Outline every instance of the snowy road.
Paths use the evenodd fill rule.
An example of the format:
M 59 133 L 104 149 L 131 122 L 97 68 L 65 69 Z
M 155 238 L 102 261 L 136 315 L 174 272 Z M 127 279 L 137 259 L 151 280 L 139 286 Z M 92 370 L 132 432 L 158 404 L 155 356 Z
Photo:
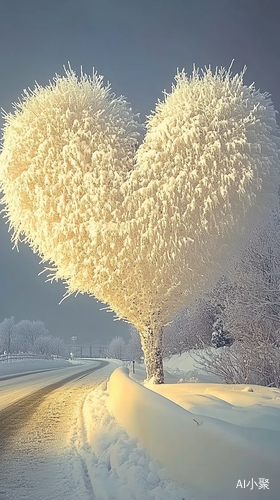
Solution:
M 73 500 L 78 498 L 82 500 L 94 499 L 86 470 L 76 452 L 74 443 L 81 430 L 78 425 L 79 417 L 85 397 L 109 375 L 115 367 L 103 361 L 95 361 L 87 364 L 33 374 L 8 378 L 0 380 L 0 500 Z

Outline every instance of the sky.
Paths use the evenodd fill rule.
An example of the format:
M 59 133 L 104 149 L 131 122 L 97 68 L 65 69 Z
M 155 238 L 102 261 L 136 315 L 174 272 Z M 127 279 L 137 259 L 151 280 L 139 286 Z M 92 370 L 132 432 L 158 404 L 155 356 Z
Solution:
M 0 106 L 7 112 L 12 112 L 12 103 L 17 101 L 24 89 L 34 86 L 35 81 L 46 86 L 56 73 L 62 75 L 64 66 L 70 62 L 72 69 L 79 73 L 82 65 L 84 73 L 92 73 L 93 68 L 104 77 L 104 83 L 110 82 L 114 93 L 126 97 L 143 122 L 153 109 L 163 90 L 170 91 L 178 67 L 191 74 L 194 64 L 198 67 L 228 67 L 234 58 L 233 72 L 240 72 L 246 64 L 245 84 L 255 83 L 256 88 L 271 94 L 275 108 L 280 111 L 280 5 L 278 0 L 52 0 L 45 1 L 30 0 L 0 0 Z M 72 296 L 58 305 L 64 293 L 64 285 L 60 283 L 45 283 L 46 276 L 37 274 L 43 269 L 39 259 L 27 245 L 19 244 L 19 252 L 13 249 L 5 222 L 0 215 L 0 322 L 6 317 L 14 316 L 16 321 L 23 319 L 44 321 L 51 335 L 59 336 L 67 343 L 71 343 L 71 336 L 78 336 L 77 344 L 94 343 L 105 344 L 117 335 L 129 339 L 129 325 L 121 321 L 114 321 L 114 314 L 99 310 L 105 306 L 86 295 Z M 1 129 L 4 121 L 0 117 Z

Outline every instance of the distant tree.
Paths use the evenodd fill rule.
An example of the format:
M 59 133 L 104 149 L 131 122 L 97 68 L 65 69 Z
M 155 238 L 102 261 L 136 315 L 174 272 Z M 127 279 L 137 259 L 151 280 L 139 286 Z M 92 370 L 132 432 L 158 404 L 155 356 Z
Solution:
M 66 348 L 62 339 L 50 336 L 43 322 L 39 321 L 22 320 L 16 324 L 13 317 L 7 318 L 0 324 L 0 354 L 6 352 L 10 354 L 25 353 L 31 353 L 49 356 L 65 356 L 66 352 Z
M 143 352 L 141 344 L 141 340 L 140 335 L 137 329 L 131 325 L 130 328 L 130 337 L 127 348 L 127 353 L 130 359 L 134 360 L 139 362 L 144 355 Z
M 235 338 L 243 342 L 254 338 L 255 343 L 259 337 L 263 342 L 265 335 L 268 341 L 280 346 L 280 211 L 277 207 L 266 222 L 256 230 L 230 274 L 229 278 L 232 284 L 230 298 L 224 312 L 224 322 L 225 326 Z
M 49 357 L 51 356 L 64 357 L 66 354 L 66 348 L 64 342 L 59 337 L 55 338 L 49 335 L 40 335 L 35 340 L 33 349 L 36 354 L 44 355 Z
M 60 357 L 65 357 L 67 353 L 67 350 L 64 341 L 59 337 L 52 337 L 52 355 Z
M 126 356 L 127 348 L 127 347 L 122 337 L 116 336 L 109 344 L 108 349 L 108 353 L 109 357 L 120 360 L 124 358 Z
M 205 295 L 205 299 L 211 310 L 212 319 L 211 334 L 211 345 L 216 348 L 232 344 L 234 340 L 230 334 L 225 328 L 224 323 L 224 313 L 227 307 L 231 297 L 233 289 L 233 284 L 229 279 L 228 275 L 222 275 L 212 289 L 208 290 Z
M 53 352 L 52 345 L 52 337 L 48 336 L 38 336 L 35 341 L 34 344 L 33 349 L 34 353 L 41 355 L 50 357 Z
M 278 207 L 273 212 L 268 220 L 256 230 L 226 279 L 226 286 L 221 286 L 219 302 L 223 304 L 220 318 L 223 330 L 234 342 L 230 348 L 224 347 L 218 354 L 210 350 L 199 357 L 206 370 L 218 375 L 227 382 L 234 383 L 248 383 L 280 387 L 280 211 Z M 216 291 L 213 295 L 217 297 L 217 286 Z
M 1 324 L 0 322 L 0 353 L 7 352 L 8 354 L 12 352 L 13 352 L 14 345 L 15 341 L 15 330 L 14 332 L 15 324 L 14 317 L 9 317 L 11 318 L 5 318 Z
M 168 358 L 176 354 L 182 354 L 183 352 L 188 350 L 187 343 L 189 338 L 190 332 L 190 313 L 188 309 L 184 309 L 178 313 L 170 324 L 164 327 L 163 334 L 163 356 Z
M 247 232 L 275 201 L 279 182 L 279 136 L 274 109 L 269 96 L 243 84 L 243 73 L 233 76 L 223 68 L 212 73 L 209 67 L 204 73 L 195 68 L 190 78 L 183 72 L 176 75 L 176 84 L 148 119 L 146 136 L 142 143 L 144 129 L 123 98 L 116 99 L 102 84 L 102 79 L 96 75 L 91 78 L 82 74 L 80 81 L 70 69 L 64 77 L 57 77 L 45 89 L 37 85 L 33 92 L 27 92 L 15 107 L 15 113 L 5 116 L 4 139 L 0 162 L 0 179 L 6 215 L 14 231 L 13 238 L 14 244 L 25 235 L 24 240 L 46 261 L 53 263 L 49 280 L 63 279 L 68 288 L 66 295 L 77 292 L 88 293 L 105 302 L 122 318 L 134 325 L 140 333 L 147 369 L 147 378 L 157 383 L 163 383 L 162 347 L 163 329 L 178 312 L 196 298 L 227 267 L 229 258 Z
M 212 334 L 211 343 L 215 348 L 218 348 L 226 346 L 231 346 L 234 341 L 234 339 L 230 336 L 229 332 L 226 332 L 223 328 L 223 324 L 221 319 L 217 319 L 214 323 L 213 326 L 213 330 Z
M 213 322 L 213 307 L 203 296 L 190 307 L 179 312 L 175 317 L 171 324 L 164 328 L 163 343 L 163 351 L 164 357 L 169 357 L 175 354 L 181 355 L 184 352 L 194 349 L 202 348 L 209 345 L 211 341 Z
M 207 346 L 211 343 L 213 324 L 214 313 L 212 305 L 208 300 L 207 296 L 202 295 L 195 303 L 191 309 L 190 307 L 190 328 L 191 332 L 189 344 L 187 349 L 200 349 Z
M 43 322 L 37 321 L 21 320 L 20 322 L 15 325 L 14 330 L 15 337 L 17 338 L 17 352 L 23 352 L 25 353 L 30 352 L 34 352 L 35 344 L 37 337 L 44 337 L 48 336 L 48 331 L 45 326 Z

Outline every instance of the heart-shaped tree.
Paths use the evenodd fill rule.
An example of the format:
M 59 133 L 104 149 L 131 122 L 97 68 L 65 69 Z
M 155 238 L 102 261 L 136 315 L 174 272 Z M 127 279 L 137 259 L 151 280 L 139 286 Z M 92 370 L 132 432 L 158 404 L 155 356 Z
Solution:
M 108 304 L 117 315 L 135 325 L 141 335 L 147 370 L 147 378 L 159 383 L 163 382 L 161 349 L 162 329 L 187 302 L 197 296 L 226 266 L 229 259 L 245 235 L 276 202 L 279 182 L 279 138 L 274 109 L 269 96 L 243 84 L 243 73 L 233 77 L 225 69 L 201 72 L 195 70 L 189 79 L 184 72 L 176 75 L 176 84 L 148 119 L 146 136 L 143 141 L 144 129 L 123 98 L 116 98 L 95 73 L 92 78 L 82 74 L 80 80 L 70 68 L 64 77 L 57 76 L 45 89 L 37 85 L 33 91 L 25 91 L 22 101 L 16 104 L 14 114 L 5 115 L 3 146 L 0 158 L 0 178 L 5 214 L 14 230 L 12 239 L 16 243 L 22 237 L 42 259 L 52 264 L 50 279 L 63 279 L 68 289 L 66 295 L 76 292 L 87 293 Z

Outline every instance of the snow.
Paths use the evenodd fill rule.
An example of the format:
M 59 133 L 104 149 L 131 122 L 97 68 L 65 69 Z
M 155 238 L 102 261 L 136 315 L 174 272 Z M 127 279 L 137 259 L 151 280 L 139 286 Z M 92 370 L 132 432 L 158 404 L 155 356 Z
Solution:
M 83 416 L 86 428 L 85 448 L 79 451 L 85 458 L 96 498 L 102 500 L 117 499 L 198 499 L 232 499 L 245 498 L 254 491 L 254 499 L 265 493 L 258 487 L 260 478 L 268 478 L 269 487 L 264 498 L 279 499 L 280 442 L 280 390 L 267 387 L 198 382 L 199 378 L 208 378 L 206 374 L 196 369 L 194 361 L 187 353 L 179 357 L 175 356 L 166 363 L 172 373 L 167 375 L 168 384 L 143 386 L 139 381 L 143 381 L 146 375 L 142 365 L 136 365 L 136 374 L 129 377 L 127 368 L 119 368 L 113 372 L 108 383 L 89 395 L 84 403 Z M 195 371 L 195 383 L 174 383 L 177 368 L 180 376 L 186 379 Z
M 30 371 L 29 366 L 30 361 L 25 361 L 24 374 L 2 378 L 0 382 L 0 401 L 1 405 L 0 418 L 0 500 L 78 500 L 91 500 L 90 487 L 87 481 L 87 475 L 74 445 L 78 431 L 77 426 L 78 418 L 87 394 L 100 384 L 104 379 L 108 377 L 116 365 L 111 363 L 106 366 L 102 363 L 100 369 L 91 370 L 101 365 L 97 360 L 83 360 L 83 364 L 39 372 L 25 374 Z
M 274 500 L 279 499 L 280 443 L 280 389 L 243 385 L 229 385 L 213 382 L 212 378 L 196 368 L 194 361 L 187 353 L 179 357 L 175 356 L 165 362 L 165 372 L 166 384 L 144 386 L 143 382 L 146 376 L 144 365 L 136 365 L 135 375 L 121 362 L 110 360 L 108 366 L 101 369 L 97 380 L 104 381 L 84 394 L 71 425 L 72 436 L 68 443 L 67 477 L 71 466 L 76 484 L 75 495 L 79 490 L 79 500 L 106 500 L 230 500 L 248 498 Z M 70 368 L 62 368 L 47 374 L 54 377 L 68 372 Z M 258 488 L 261 479 L 268 479 L 266 492 Z M 89 489 L 81 486 L 87 482 L 91 485 Z M 0 381 L 0 388 L 9 381 Z M 37 374 L 26 376 L 34 379 Z M 18 377 L 18 382 L 27 377 Z M 192 382 L 181 382 L 191 378 Z
M 153 459 L 148 449 L 141 444 L 137 438 L 129 437 L 128 432 L 112 416 L 108 409 L 109 396 L 105 384 L 90 394 L 86 399 L 83 410 L 83 418 L 86 430 L 83 445 L 78 449 L 86 464 L 95 498 L 99 500 L 141 500 L 145 499 L 162 500 L 182 500 L 186 492 L 186 488 L 177 484 L 169 478 L 162 466 Z
M 24 359 L 26 360 L 0 361 L 0 411 L 6 407 L 44 387 L 48 384 L 55 383 L 62 378 L 73 374 L 74 367 L 81 368 L 82 364 L 89 362 L 85 360 L 78 360 L 68 361 L 60 359 L 53 360 L 37 359 Z
M 17 359 L 19 360 L 4 361 L 0 361 L 0 381 L 2 377 L 19 374 L 28 373 L 45 370 L 51 370 L 59 368 L 71 366 L 72 361 L 61 359 L 50 359 L 52 360 L 44 359 Z M 81 364 L 80 360 L 78 363 Z
M 164 361 L 164 366 L 168 371 L 169 374 L 173 374 L 177 380 L 179 376 L 179 382 L 222 382 L 216 375 L 210 374 L 204 372 L 201 367 L 196 367 L 195 357 L 201 350 L 194 350 L 194 351 L 182 353 L 181 355 L 175 355 L 170 358 Z

